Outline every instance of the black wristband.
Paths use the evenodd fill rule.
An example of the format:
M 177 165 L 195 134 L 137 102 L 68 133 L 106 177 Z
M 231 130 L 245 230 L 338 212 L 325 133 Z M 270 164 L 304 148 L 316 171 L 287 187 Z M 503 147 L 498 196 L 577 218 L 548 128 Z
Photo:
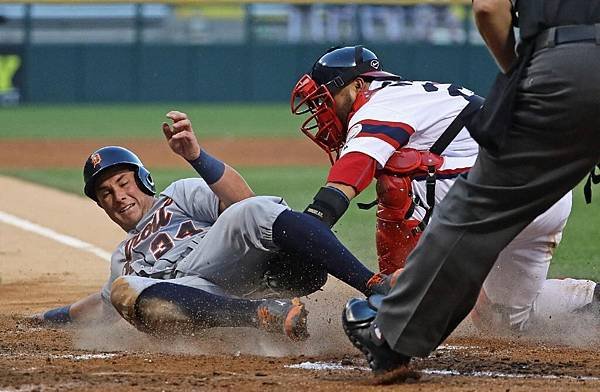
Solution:
M 315 196 L 312 203 L 303 212 L 318 218 L 330 227 L 332 227 L 346 211 L 349 205 L 349 198 L 340 190 L 333 187 L 321 187 Z
M 64 306 L 46 311 L 43 316 L 44 320 L 52 323 L 59 324 L 63 324 L 70 323 L 72 320 L 69 313 L 71 305 Z

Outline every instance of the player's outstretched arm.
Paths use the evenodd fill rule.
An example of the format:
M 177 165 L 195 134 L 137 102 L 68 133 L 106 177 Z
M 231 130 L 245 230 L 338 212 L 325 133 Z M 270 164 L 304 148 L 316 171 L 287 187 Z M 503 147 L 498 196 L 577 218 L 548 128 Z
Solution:
M 223 210 L 232 204 L 255 195 L 241 175 L 233 168 L 208 154 L 205 149 L 201 148 L 193 129 L 192 124 L 187 114 L 177 111 L 170 111 L 166 116 L 173 122 L 172 126 L 166 123 L 162 123 L 162 129 L 170 147 L 174 152 L 187 160 L 207 183 L 220 200 L 220 209 Z
M 89 323 L 103 321 L 113 321 L 119 318 L 114 308 L 110 307 L 103 301 L 100 293 L 94 293 L 70 305 L 65 306 L 53 309 L 31 316 L 32 320 L 39 323 L 51 325 L 64 325 L 72 323 Z

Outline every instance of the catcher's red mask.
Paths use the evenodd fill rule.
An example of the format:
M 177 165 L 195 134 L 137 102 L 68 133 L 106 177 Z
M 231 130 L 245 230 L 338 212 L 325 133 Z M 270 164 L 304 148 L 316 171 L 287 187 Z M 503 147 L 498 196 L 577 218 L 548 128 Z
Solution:
M 336 115 L 335 106 L 335 102 L 332 95 L 324 85 L 319 85 L 308 75 L 304 75 L 297 83 L 292 91 L 291 100 L 291 110 L 293 114 L 300 115 L 310 113 L 309 117 L 300 125 L 300 130 L 305 134 L 327 153 L 332 164 L 339 155 L 340 150 L 344 142 L 345 133 L 343 124 Z M 332 153 L 336 154 L 335 160 Z

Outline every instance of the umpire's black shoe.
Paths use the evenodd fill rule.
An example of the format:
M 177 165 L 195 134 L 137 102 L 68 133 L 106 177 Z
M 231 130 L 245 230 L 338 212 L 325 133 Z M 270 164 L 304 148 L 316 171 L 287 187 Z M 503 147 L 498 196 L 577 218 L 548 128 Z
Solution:
M 376 310 L 370 306 L 368 300 L 353 298 L 348 301 L 342 315 L 342 323 L 345 332 L 354 346 L 364 353 L 371 369 L 377 374 L 393 371 L 400 368 L 406 369 L 406 365 L 410 362 L 410 357 L 403 355 L 392 350 L 388 344 L 383 338 L 378 328 L 373 322 L 376 315 Z M 396 377 L 399 378 L 416 378 L 412 372 L 408 377 Z M 380 303 L 373 298 L 372 303 Z

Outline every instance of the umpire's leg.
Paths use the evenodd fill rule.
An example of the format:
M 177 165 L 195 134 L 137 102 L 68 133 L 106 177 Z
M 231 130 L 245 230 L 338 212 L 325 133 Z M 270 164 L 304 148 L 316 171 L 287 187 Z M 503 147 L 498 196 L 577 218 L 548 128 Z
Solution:
M 428 228 L 410 257 L 400 280 L 383 302 L 375 321 L 389 344 L 400 353 L 411 356 L 426 356 L 448 336 L 473 307 L 483 282 L 501 250 L 531 221 L 573 188 L 600 159 L 600 119 L 596 113 L 600 98 L 600 76 L 595 70 L 600 64 L 600 45 L 563 45 L 535 54 L 528 72 L 533 76 L 525 75 L 520 86 L 513 130 L 509 132 L 506 144 L 498 154 L 492 156 L 483 149 L 467 180 L 459 179 L 439 206 Z M 582 60 L 575 64 L 574 58 Z

